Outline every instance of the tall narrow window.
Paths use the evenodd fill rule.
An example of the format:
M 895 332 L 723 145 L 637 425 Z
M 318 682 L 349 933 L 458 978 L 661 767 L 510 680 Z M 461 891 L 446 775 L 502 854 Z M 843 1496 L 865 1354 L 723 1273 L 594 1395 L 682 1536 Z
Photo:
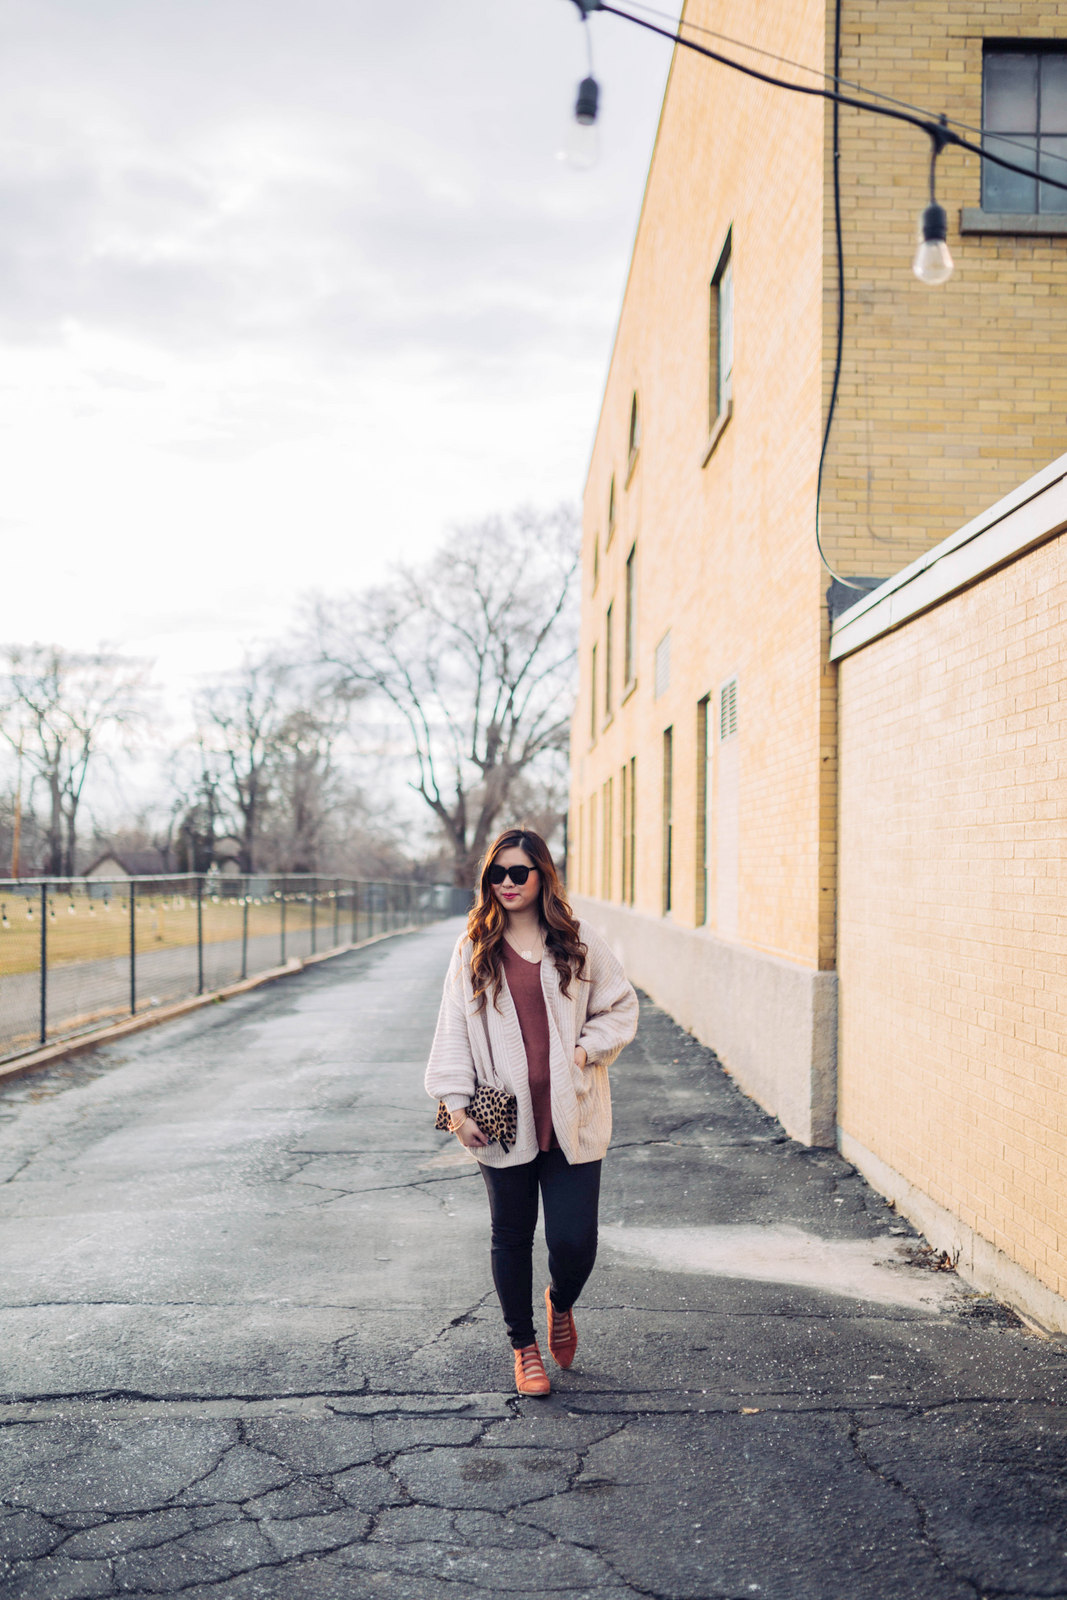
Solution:
M 596 894 L 596 828 L 597 796 L 595 792 L 590 797 L 588 811 L 588 892 L 591 896 Z
M 632 399 L 630 418 L 628 446 L 628 470 L 632 470 L 640 445 L 640 419 L 637 393 L 634 392 Z
M 592 589 L 595 594 L 599 580 L 600 561 L 599 538 L 599 534 L 597 534 L 594 541 L 593 558 Z
M 1067 181 L 1067 54 L 1061 40 L 1050 43 L 1013 41 L 1009 43 L 991 42 L 985 45 L 983 63 L 983 147 L 1005 159 L 1059 181 Z M 982 163 L 982 209 L 1004 213 L 1062 213 L 1067 211 L 1067 193 L 989 163 Z
M 597 647 L 594 643 L 591 653 L 590 680 L 590 742 L 595 742 L 597 734 Z
M 575 875 L 579 893 L 585 892 L 588 874 L 587 870 L 585 828 L 585 808 L 583 804 L 579 806 L 577 836 L 575 841 L 577 854 L 577 865 Z
M 730 233 L 723 248 L 711 282 L 709 344 L 710 391 L 709 398 L 709 424 L 712 428 L 727 411 L 732 399 L 732 375 L 734 343 L 732 237 Z
M 608 777 L 603 786 L 602 795 L 602 852 L 601 875 L 601 894 L 603 899 L 611 900 L 613 891 L 613 879 L 612 864 L 614 840 L 613 811 L 613 779 Z
M 697 794 L 695 851 L 696 869 L 695 921 L 699 925 L 710 920 L 710 840 L 711 758 L 712 740 L 708 737 L 714 726 L 713 716 L 709 717 L 709 697 L 705 696 L 697 704 L 696 751 L 696 790 Z
M 728 938 L 737 938 L 739 925 L 740 893 L 740 742 L 738 734 L 738 683 L 736 677 L 723 685 L 719 692 L 716 817 L 716 927 L 719 934 Z
M 662 908 L 664 914 L 669 913 L 672 907 L 673 808 L 673 728 L 667 728 L 663 734 L 662 824 Z
M 630 817 L 630 804 L 628 775 L 628 764 L 624 764 L 621 769 L 620 778 L 620 822 L 621 844 L 621 867 L 620 898 L 626 902 L 629 879 Z
M 636 546 L 634 544 L 627 557 L 625 571 L 624 659 L 624 681 L 627 688 L 634 682 L 636 674 Z
M 604 679 L 604 712 L 605 720 L 611 717 L 613 710 L 613 603 L 607 607 L 605 622 Z
M 614 534 L 616 519 L 616 503 L 615 478 L 613 473 L 610 481 L 607 516 L 607 543 L 609 547 Z
M 635 899 L 636 827 L 636 757 L 632 757 L 629 766 L 629 805 L 628 809 L 629 841 L 628 857 L 629 865 L 629 876 L 623 890 L 624 898 L 633 906 Z

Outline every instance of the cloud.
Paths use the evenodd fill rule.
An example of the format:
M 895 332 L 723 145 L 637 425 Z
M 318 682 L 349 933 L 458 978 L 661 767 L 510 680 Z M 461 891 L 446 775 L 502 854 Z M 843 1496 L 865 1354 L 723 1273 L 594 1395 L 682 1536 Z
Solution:
M 7 514 L 25 531 L 15 558 L 28 635 L 77 634 L 83 613 L 107 608 L 141 640 L 165 605 L 201 615 L 213 641 L 222 617 L 275 619 L 301 587 L 371 578 L 384 555 L 422 547 L 450 522 L 532 498 L 547 504 L 580 491 L 667 59 L 661 46 L 610 18 L 593 19 L 598 72 L 604 82 L 604 165 L 577 179 L 553 159 L 585 57 L 580 23 L 567 0 L 420 0 L 393 7 L 355 0 L 69 0 L 8 0 L 0 75 L 0 431 L 5 436 Z M 71 575 L 69 602 L 33 577 L 40 549 Z
M 93 5 L 91 28 L 76 6 L 41 0 L 17 8 L 12 46 L 0 75 L 0 334 L 11 339 L 59 340 L 70 321 L 170 348 L 307 342 L 330 359 L 379 351 L 390 336 L 405 344 L 439 338 L 449 353 L 462 327 L 477 345 L 484 332 L 532 347 L 567 330 L 567 301 L 619 260 L 619 180 L 566 191 L 550 158 L 578 57 L 577 29 L 560 31 L 562 0 L 468 0 L 447 8 L 418 2 L 403 11 L 327 0 L 300 9 L 228 0 Z M 575 66 L 564 76 L 547 46 L 573 34 Z M 479 315 L 476 306 L 511 301 L 517 320 Z M 505 73 L 492 48 L 494 37 L 507 44 Z M 524 47 L 522 75 L 513 70 L 518 42 Z M 603 308 L 599 336 L 614 313 Z

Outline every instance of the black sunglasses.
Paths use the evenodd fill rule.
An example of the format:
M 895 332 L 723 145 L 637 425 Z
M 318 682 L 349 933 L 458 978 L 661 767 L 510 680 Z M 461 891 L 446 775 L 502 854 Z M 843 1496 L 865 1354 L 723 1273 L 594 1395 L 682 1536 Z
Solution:
M 520 865 L 508 867 L 493 863 L 487 870 L 487 877 L 490 884 L 494 886 L 502 885 L 508 877 L 514 885 L 518 887 L 525 885 L 531 872 L 537 871 L 536 867 Z

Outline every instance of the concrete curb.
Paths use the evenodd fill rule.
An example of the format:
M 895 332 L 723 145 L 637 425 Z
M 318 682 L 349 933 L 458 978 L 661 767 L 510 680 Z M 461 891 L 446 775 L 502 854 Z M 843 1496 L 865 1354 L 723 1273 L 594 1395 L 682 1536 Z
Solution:
M 0 1084 L 85 1050 L 91 1049 L 193 1012 L 206 1006 L 247 992 L 325 961 L 403 934 L 415 931 L 419 925 L 412 924 L 303 958 L 292 958 L 282 966 L 271 969 L 222 988 L 129 1017 L 120 1022 L 62 1040 L 33 1052 L 0 1064 Z

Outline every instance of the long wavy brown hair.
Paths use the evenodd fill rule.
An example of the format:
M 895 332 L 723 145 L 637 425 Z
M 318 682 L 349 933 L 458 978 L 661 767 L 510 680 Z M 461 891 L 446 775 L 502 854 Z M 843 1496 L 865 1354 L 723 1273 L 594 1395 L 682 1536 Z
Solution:
M 481 865 L 474 903 L 468 918 L 468 934 L 471 944 L 471 974 L 479 1011 L 485 1008 L 487 994 L 491 989 L 494 1006 L 498 1006 L 503 970 L 503 946 L 507 915 L 494 894 L 488 878 L 488 871 L 502 851 L 514 848 L 523 850 L 538 870 L 540 891 L 539 913 L 547 952 L 551 955 L 559 977 L 562 992 L 569 996 L 571 980 L 584 978 L 586 951 L 547 844 L 539 834 L 525 828 L 510 828 L 501 833 L 489 847 Z

